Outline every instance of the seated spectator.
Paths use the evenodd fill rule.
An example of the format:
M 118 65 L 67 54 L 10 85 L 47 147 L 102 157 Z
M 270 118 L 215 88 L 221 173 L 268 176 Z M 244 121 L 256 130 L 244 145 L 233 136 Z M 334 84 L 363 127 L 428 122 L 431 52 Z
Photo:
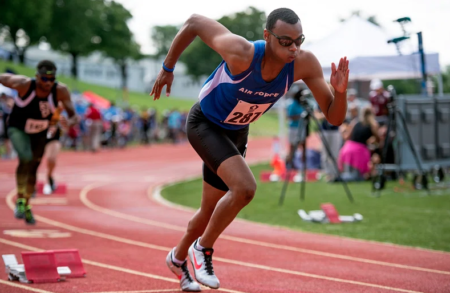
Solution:
M 352 122 L 345 134 L 344 138 L 346 141 L 339 153 L 338 164 L 340 171 L 345 173 L 342 177 L 348 180 L 361 180 L 370 178 L 371 154 L 368 144 L 368 140 L 372 137 L 375 137 L 375 141 L 379 143 L 380 139 L 378 132 L 378 123 L 376 122 L 374 113 L 371 108 L 368 107 L 363 109 L 360 118 L 356 121 Z

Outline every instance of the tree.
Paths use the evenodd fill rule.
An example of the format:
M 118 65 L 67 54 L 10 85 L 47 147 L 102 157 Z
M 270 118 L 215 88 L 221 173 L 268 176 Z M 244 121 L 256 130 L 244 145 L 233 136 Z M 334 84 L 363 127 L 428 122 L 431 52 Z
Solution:
M 398 95 L 417 94 L 421 94 L 421 81 L 418 79 L 404 79 L 400 80 L 383 80 L 383 85 L 384 83 L 385 87 L 388 85 L 393 85 Z
M 233 14 L 234 15 L 225 16 L 218 20 L 218 21 L 230 30 L 231 32 L 241 36 L 251 41 L 262 39 L 266 17 L 265 12 L 259 10 L 253 7 L 250 7 L 244 11 Z M 187 73 L 197 79 L 204 75 L 210 74 L 219 64 L 222 60 L 221 56 L 218 54 L 199 39 L 196 39 L 184 52 L 181 57 L 181 61 L 185 63 L 187 67 Z
M 171 44 L 179 29 L 179 26 L 168 25 L 166 26 L 156 26 L 152 28 L 151 37 L 152 40 L 156 48 L 157 53 L 153 56 L 156 58 L 163 56 L 165 56 L 168 52 Z
M 127 89 L 127 75 L 128 59 L 137 59 L 141 58 L 140 47 L 133 38 L 133 35 L 126 22 L 132 18 L 131 13 L 119 3 L 111 1 L 104 6 L 100 16 L 103 22 L 97 33 L 102 40 L 102 41 L 98 48 L 107 56 L 114 60 L 114 61 L 119 67 L 121 74 L 122 88 L 126 93 Z
M 29 46 L 39 43 L 42 38 L 49 27 L 52 14 L 52 6 L 53 0 L 44 0 L 36 1 L 32 0 L 12 1 L 4 1 L 0 1 L 0 28 L 7 28 L 9 35 L 15 48 L 15 52 L 19 58 L 20 63 L 24 63 L 26 50 L 27 50 Z
M 445 70 L 440 74 L 442 74 L 443 90 L 444 93 L 450 93 L 450 65 L 448 65 Z M 438 88 L 438 82 L 436 77 L 433 77 L 433 81 L 436 89 Z
M 47 39 L 53 49 L 72 55 L 72 63 L 71 72 L 73 77 L 77 79 L 78 73 L 77 65 L 79 56 L 87 55 L 96 50 L 97 50 L 102 40 L 96 33 L 102 25 L 102 20 L 100 14 L 105 4 L 103 0 L 55 0 L 53 3 L 53 13 L 50 27 L 52 28 L 51 32 L 47 35 Z

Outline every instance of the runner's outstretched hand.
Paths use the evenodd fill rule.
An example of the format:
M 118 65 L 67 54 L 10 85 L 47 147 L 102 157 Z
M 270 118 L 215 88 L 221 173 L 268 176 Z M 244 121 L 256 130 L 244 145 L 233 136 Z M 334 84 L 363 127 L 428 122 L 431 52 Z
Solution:
M 336 92 L 343 93 L 347 90 L 348 81 L 349 77 L 349 71 L 348 67 L 349 65 L 349 61 L 344 57 L 345 58 L 341 58 L 338 66 L 336 69 L 336 65 L 332 62 L 332 73 L 330 78 L 330 82 Z
M 172 82 L 173 84 L 174 75 L 172 72 L 168 72 L 162 69 L 161 70 L 158 75 L 153 86 L 150 96 L 154 96 L 154 100 L 155 100 L 159 99 L 163 88 L 166 84 L 166 94 L 167 98 L 170 94 L 171 88 Z

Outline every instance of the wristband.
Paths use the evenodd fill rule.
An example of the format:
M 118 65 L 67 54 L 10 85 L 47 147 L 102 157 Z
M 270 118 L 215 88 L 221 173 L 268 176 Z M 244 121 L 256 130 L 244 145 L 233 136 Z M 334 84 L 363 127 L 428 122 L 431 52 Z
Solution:
M 165 66 L 164 61 L 162 65 L 163 69 L 167 72 L 171 72 L 170 73 L 174 71 L 175 67 L 171 69 Z

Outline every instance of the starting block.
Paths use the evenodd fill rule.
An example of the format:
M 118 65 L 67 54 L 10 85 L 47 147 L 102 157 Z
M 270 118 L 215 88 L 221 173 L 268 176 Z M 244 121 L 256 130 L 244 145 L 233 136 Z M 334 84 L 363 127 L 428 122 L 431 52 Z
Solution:
M 58 183 L 56 186 L 56 190 L 51 193 L 52 194 L 63 195 L 67 193 L 67 185 L 63 183 Z M 44 193 L 44 188 L 46 184 L 46 183 L 39 181 L 36 185 L 36 192 L 39 194 L 46 194 L 48 193 Z
M 333 204 L 329 203 L 324 203 L 326 204 L 321 204 L 321 208 L 324 212 L 330 223 L 341 223 L 341 221 L 339 218 L 339 214 L 337 210 Z
M 310 222 L 323 223 L 332 223 L 336 224 L 341 223 L 358 222 L 363 220 L 363 216 L 357 213 L 352 216 L 346 216 L 340 215 L 334 205 L 330 203 L 326 203 L 321 205 L 321 210 L 315 210 L 307 212 L 303 210 L 298 210 L 298 214 L 302 220 Z
M 3 255 L 2 257 L 5 264 L 5 269 L 8 276 L 8 280 L 13 281 L 19 281 L 22 283 L 51 283 L 65 280 L 65 277 L 71 274 L 69 267 L 56 267 L 54 253 L 44 252 L 22 252 L 22 257 L 24 261 L 24 264 L 18 264 L 15 255 Z
M 302 180 L 302 171 L 296 172 L 298 171 L 292 172 L 284 173 L 280 175 L 272 174 L 272 171 L 262 171 L 260 174 L 260 178 L 261 182 L 274 182 L 283 181 L 286 179 L 286 175 L 288 174 L 290 183 L 291 182 L 301 182 Z M 319 180 L 320 176 L 319 170 L 313 169 L 309 169 L 311 170 L 306 170 L 306 182 L 314 182 L 318 180 Z
M 5 269 L 8 276 L 8 280 L 13 281 L 19 281 L 23 283 L 52 283 L 65 280 L 66 277 L 84 277 L 86 274 L 78 250 L 74 249 L 67 250 L 58 250 L 38 252 L 23 252 L 21 253 L 24 264 L 18 264 L 15 255 L 3 255 L 2 257 L 5 264 Z
M 50 251 L 54 253 L 57 267 L 69 267 L 72 273 L 68 277 L 78 278 L 86 276 L 86 272 L 84 269 L 81 258 L 77 249 L 69 249 L 65 250 L 56 250 Z

